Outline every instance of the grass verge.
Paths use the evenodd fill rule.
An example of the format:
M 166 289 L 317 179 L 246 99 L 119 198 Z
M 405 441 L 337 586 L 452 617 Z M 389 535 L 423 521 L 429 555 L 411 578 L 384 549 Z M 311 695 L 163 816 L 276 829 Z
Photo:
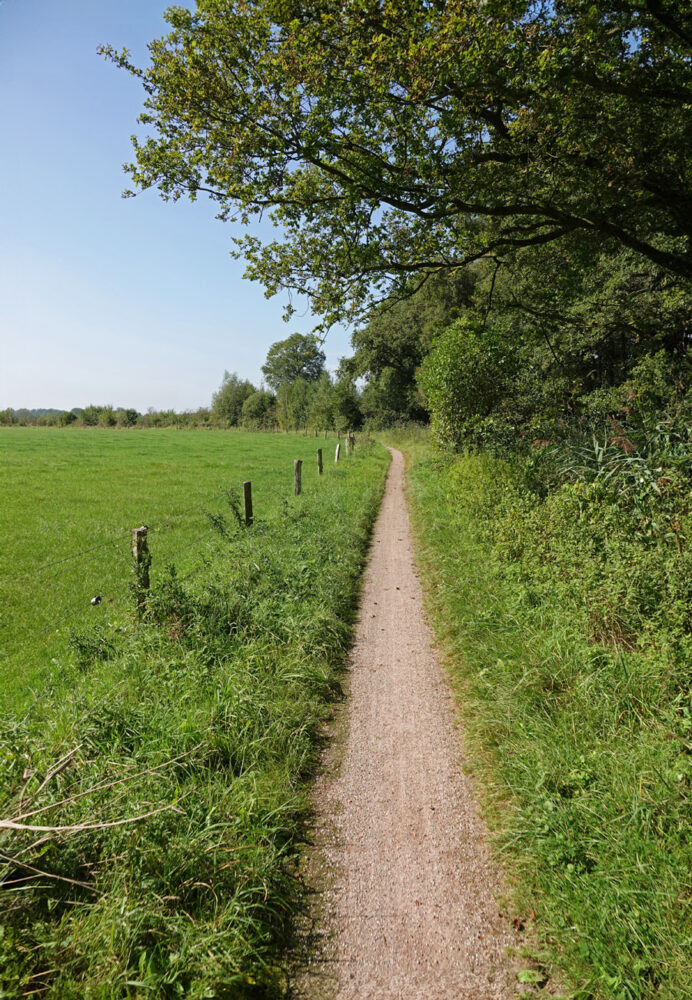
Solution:
M 602 554 L 579 545 L 578 532 L 568 539 L 572 571 L 559 581 L 548 562 L 519 562 L 500 541 L 510 533 L 516 513 L 509 502 L 511 470 L 488 456 L 438 457 L 420 440 L 408 448 L 405 438 L 389 442 L 407 449 L 410 461 L 409 491 L 420 559 L 427 583 L 428 607 L 457 692 L 472 767 L 485 796 L 486 815 L 512 882 L 517 911 L 534 921 L 539 949 L 532 978 L 552 996 L 555 990 L 580 1000 L 681 1000 L 692 996 L 690 757 L 689 642 L 643 628 L 635 642 L 594 641 L 592 609 L 584 606 L 577 579 L 586 579 Z M 541 541 L 540 500 L 535 500 L 536 547 Z M 625 558 L 618 570 L 627 585 Z
M 172 565 L 151 590 L 146 619 L 106 633 L 85 631 L 55 662 L 53 697 L 36 702 L 29 714 L 6 713 L 0 720 L 0 816 L 21 828 L 0 827 L 0 996 L 103 1000 L 140 997 L 201 998 L 279 997 L 286 991 L 283 955 L 291 918 L 303 895 L 296 861 L 308 810 L 307 786 L 317 757 L 320 730 L 338 689 L 338 677 L 347 651 L 369 533 L 381 498 L 388 457 L 383 448 L 361 444 L 352 457 L 299 497 L 286 500 L 274 516 L 241 530 L 230 516 L 220 534 L 220 546 L 202 575 L 184 581 Z

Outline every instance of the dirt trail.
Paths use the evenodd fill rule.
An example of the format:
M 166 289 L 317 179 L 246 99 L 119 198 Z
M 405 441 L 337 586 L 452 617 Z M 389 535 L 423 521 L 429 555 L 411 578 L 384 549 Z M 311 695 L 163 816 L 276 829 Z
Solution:
M 423 616 L 421 587 L 416 576 L 404 489 L 404 462 L 401 453 L 394 450 L 384 500 L 375 528 L 351 662 L 348 734 L 338 775 L 324 778 L 317 790 L 318 823 L 326 834 L 320 849 L 332 876 L 323 903 L 331 941 L 307 982 L 306 996 L 356 1000 L 503 1000 L 515 996 L 515 968 L 504 949 L 518 942 L 500 915 L 492 893 L 499 887 L 498 875 L 489 863 L 484 830 L 468 778 L 461 771 L 462 752 L 455 736 L 453 702 L 431 646 L 431 636 Z

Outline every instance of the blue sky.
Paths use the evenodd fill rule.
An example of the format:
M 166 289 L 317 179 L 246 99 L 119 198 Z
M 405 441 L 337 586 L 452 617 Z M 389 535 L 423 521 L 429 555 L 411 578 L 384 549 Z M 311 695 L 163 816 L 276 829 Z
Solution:
M 260 285 L 242 280 L 243 264 L 230 258 L 232 226 L 215 221 L 213 207 L 208 202 L 164 204 L 154 191 L 123 200 L 120 193 L 129 183 L 121 164 L 131 159 L 130 134 L 134 132 L 143 94 L 137 82 L 99 57 L 95 49 L 103 42 L 130 49 L 137 63 L 147 60 L 146 43 L 164 32 L 163 12 L 169 4 L 160 0 L 0 0 L 0 407 L 82 407 L 91 402 L 124 406 L 186 409 L 208 404 L 226 368 L 258 383 L 268 346 L 295 331 L 309 332 L 314 322 L 306 310 L 285 325 L 281 295 L 267 301 Z M 325 344 L 329 368 L 350 352 L 348 333 L 336 329 Z

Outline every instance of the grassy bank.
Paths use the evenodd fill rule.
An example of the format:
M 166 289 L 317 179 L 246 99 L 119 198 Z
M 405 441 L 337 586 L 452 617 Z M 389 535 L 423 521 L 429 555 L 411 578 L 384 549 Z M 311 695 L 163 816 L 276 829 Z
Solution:
M 300 903 L 302 889 L 296 859 L 307 811 L 307 787 L 317 752 L 320 728 L 338 691 L 338 677 L 347 648 L 368 535 L 380 500 L 388 457 L 381 447 L 359 445 L 354 456 L 307 485 L 301 497 L 283 496 L 248 529 L 238 526 L 232 504 L 220 508 L 204 571 L 186 579 L 172 565 L 155 579 L 144 621 L 123 620 L 116 630 L 95 621 L 54 656 L 51 696 L 38 699 L 27 714 L 7 711 L 0 720 L 0 816 L 22 827 L 0 829 L 0 997 L 40 996 L 63 999 L 280 997 L 285 987 L 282 957 L 290 915 Z
M 660 541 L 637 535 L 630 511 L 597 485 L 562 487 L 542 496 L 526 489 L 523 465 L 482 456 L 438 457 L 420 440 L 410 447 L 410 495 L 433 624 L 444 648 L 465 723 L 471 762 L 485 796 L 487 814 L 512 882 L 516 912 L 534 925 L 540 946 L 533 979 L 582 1000 L 679 1000 L 692 996 L 690 753 L 690 658 L 687 550 L 677 543 L 690 524 L 682 518 L 678 534 Z

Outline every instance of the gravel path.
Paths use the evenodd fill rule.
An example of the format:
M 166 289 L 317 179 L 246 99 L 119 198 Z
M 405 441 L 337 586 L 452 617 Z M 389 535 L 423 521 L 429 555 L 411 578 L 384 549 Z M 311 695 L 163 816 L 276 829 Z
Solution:
M 375 529 L 351 663 L 348 731 L 337 776 L 326 775 L 316 789 L 318 824 L 324 836 L 319 851 L 329 873 L 322 896 L 323 918 L 329 928 L 329 941 L 300 994 L 317 999 L 336 996 L 340 1000 L 507 1000 L 515 995 L 515 966 L 506 954 L 507 945 L 520 943 L 500 915 L 493 894 L 501 888 L 497 872 L 491 866 L 471 784 L 461 769 L 462 754 L 454 728 L 454 706 L 431 644 L 431 636 L 423 616 L 421 587 L 416 575 L 404 489 L 404 456 L 393 450 L 385 497 Z

